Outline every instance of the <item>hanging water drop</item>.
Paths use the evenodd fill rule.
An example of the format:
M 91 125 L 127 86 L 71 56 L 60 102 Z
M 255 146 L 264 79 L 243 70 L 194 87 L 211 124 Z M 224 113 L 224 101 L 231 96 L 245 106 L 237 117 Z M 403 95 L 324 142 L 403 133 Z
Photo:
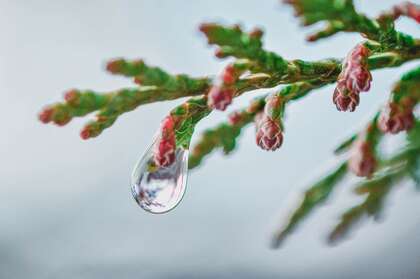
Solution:
M 181 148 L 177 148 L 175 152 L 175 161 L 167 167 L 160 167 L 155 164 L 153 158 L 156 141 L 146 152 L 136 165 L 133 172 L 131 179 L 132 195 L 141 208 L 151 213 L 164 213 L 169 211 L 176 207 L 183 197 L 186 188 L 188 165 L 188 149 Z

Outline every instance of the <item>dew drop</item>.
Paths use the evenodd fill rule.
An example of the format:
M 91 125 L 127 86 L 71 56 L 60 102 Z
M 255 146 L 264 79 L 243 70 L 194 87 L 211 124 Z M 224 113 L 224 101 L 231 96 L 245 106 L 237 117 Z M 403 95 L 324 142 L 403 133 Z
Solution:
M 153 152 L 156 141 L 149 148 L 135 166 L 131 179 L 131 188 L 133 197 L 141 208 L 151 213 L 159 214 L 160 213 L 165 213 L 176 207 L 183 197 L 186 189 L 188 166 L 188 150 L 183 148 L 177 148 L 175 162 L 166 167 L 159 167 L 154 164 L 153 157 Z

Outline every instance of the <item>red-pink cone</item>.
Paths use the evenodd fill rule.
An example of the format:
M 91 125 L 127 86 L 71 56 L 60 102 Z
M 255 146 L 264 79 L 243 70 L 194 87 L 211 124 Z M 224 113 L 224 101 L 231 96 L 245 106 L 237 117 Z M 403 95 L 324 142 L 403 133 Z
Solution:
M 233 89 L 219 87 L 221 86 L 213 85 L 208 94 L 208 104 L 211 108 L 224 111 L 227 107 L 232 101 L 234 93 Z
M 260 113 L 255 116 L 256 132 L 256 142 L 258 146 L 265 150 L 269 150 L 273 151 L 279 148 L 283 141 L 282 129 L 281 128 L 280 123 L 274 120 L 269 117 L 264 113 Z
M 367 91 L 370 89 L 370 85 L 372 78 L 368 68 L 367 61 L 370 52 L 369 49 L 362 44 L 359 44 L 348 54 L 343 63 L 343 68 L 337 79 L 337 85 L 334 92 L 333 101 L 339 111 L 354 111 L 359 103 L 359 93 L 363 91 Z
M 226 66 L 223 72 L 222 77 L 223 84 L 227 85 L 231 85 L 232 84 L 236 81 L 237 77 L 236 76 L 236 72 L 234 66 L 231 64 L 230 64 Z
M 154 154 L 154 161 L 157 166 L 165 167 L 171 165 L 175 160 L 176 141 L 174 128 L 175 124 L 172 116 L 167 116 L 162 122 L 157 142 L 155 147 Z
M 346 85 L 343 81 L 339 81 L 334 91 L 333 98 L 333 102 L 336 106 L 338 111 L 354 111 L 357 106 L 358 106 L 360 99 L 359 94 L 352 91 L 347 91 Z
M 357 44 L 359 45 L 355 46 L 345 59 L 343 69 L 341 73 L 343 79 L 345 79 L 348 90 L 353 91 L 361 92 L 362 91 L 367 91 L 370 89 L 370 85 L 372 78 L 368 68 L 367 61 L 370 52 L 368 48 L 362 44 Z

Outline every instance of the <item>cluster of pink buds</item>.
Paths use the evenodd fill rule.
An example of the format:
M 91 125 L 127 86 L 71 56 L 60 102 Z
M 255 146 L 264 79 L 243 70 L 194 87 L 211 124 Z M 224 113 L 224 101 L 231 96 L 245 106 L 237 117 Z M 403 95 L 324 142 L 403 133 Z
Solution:
M 351 151 L 350 157 L 348 163 L 349 169 L 356 175 L 362 177 L 370 177 L 375 170 L 376 166 L 376 161 L 373 150 L 372 145 L 362 137 L 361 139 L 357 139 L 353 144 Z
M 281 110 L 282 102 L 281 97 L 273 95 L 267 98 L 265 107 L 263 112 L 258 113 L 255 117 L 256 131 L 256 142 L 258 146 L 265 150 L 269 150 L 273 151 L 277 149 L 282 145 L 283 139 L 281 120 L 279 110 Z
M 333 101 L 339 111 L 354 111 L 358 104 L 360 99 L 359 94 L 361 92 L 367 91 L 370 89 L 370 85 L 372 78 L 368 68 L 367 61 L 370 52 L 368 48 L 362 44 L 357 44 L 347 56 L 344 61 L 342 70 L 338 77 L 336 86 L 333 97 Z
M 415 20 L 418 23 L 420 23 L 420 6 L 413 3 L 407 1 L 401 4 L 395 6 L 393 11 L 395 15 L 396 19 L 397 18 L 402 15 L 404 15 Z
M 40 121 L 46 124 L 47 123 L 51 122 L 51 121 L 60 126 L 62 126 L 66 124 L 71 120 L 71 116 L 67 113 L 57 113 L 57 111 L 56 107 L 52 106 L 44 108 L 39 114 L 38 117 Z M 79 101 L 79 97 L 80 95 L 78 91 L 73 89 L 68 91 L 64 94 L 64 98 L 67 104 L 72 105 L 77 105 Z
M 235 92 L 233 85 L 236 81 L 239 75 L 232 64 L 229 64 L 224 70 L 221 76 L 218 81 L 220 84 L 213 85 L 209 91 L 208 96 L 208 104 L 211 108 L 224 111 L 230 103 L 231 104 L 232 100 L 234 96 Z
M 175 122 L 173 116 L 169 115 L 162 121 L 161 125 L 160 130 L 154 152 L 154 161 L 157 166 L 162 167 L 166 167 L 172 164 L 175 160 L 176 155 L 175 153 L 176 149 L 175 126 Z
M 407 131 L 411 129 L 414 125 L 415 119 L 413 111 L 414 106 L 412 102 L 404 102 L 400 103 L 390 102 L 385 106 L 380 115 L 378 121 L 378 126 L 383 132 L 387 133 L 396 134 L 402 131 Z

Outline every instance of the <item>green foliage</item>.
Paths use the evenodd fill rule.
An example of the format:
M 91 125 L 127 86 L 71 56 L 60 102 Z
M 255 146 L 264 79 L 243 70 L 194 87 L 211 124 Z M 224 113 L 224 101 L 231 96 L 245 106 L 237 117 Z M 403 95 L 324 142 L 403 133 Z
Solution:
M 200 30 L 206 35 L 209 44 L 220 46 L 215 55 L 221 58 L 229 56 L 233 56 L 237 58 L 244 58 L 254 62 L 256 68 L 268 73 L 273 73 L 284 72 L 287 67 L 287 62 L 280 56 L 272 52 L 269 52 L 262 49 L 262 32 L 260 29 L 256 29 L 249 33 L 244 33 L 240 26 L 226 27 L 213 23 L 201 24 Z
M 286 0 L 285 2 L 293 5 L 297 15 L 301 16 L 304 25 L 311 25 L 320 21 L 326 21 L 337 20 L 347 22 L 351 22 L 357 15 L 356 11 L 355 13 L 353 2 L 350 0 L 334 0 L 336 1 L 328 0 Z
M 342 163 L 332 172 L 324 177 L 307 190 L 304 194 L 303 199 L 298 208 L 294 211 L 286 225 L 276 234 L 273 243 L 273 247 L 278 247 L 284 240 L 287 236 L 291 234 L 300 223 L 317 207 L 323 204 L 328 198 L 332 192 L 338 184 L 344 177 L 347 172 L 347 163 Z
M 206 98 L 202 97 L 196 97 L 188 100 L 188 101 L 172 110 L 171 115 L 177 118 L 177 122 L 175 131 L 177 146 L 181 146 L 188 149 L 190 144 L 191 139 L 194 131 L 195 126 L 200 120 L 208 115 L 211 111 L 207 106 L 207 102 Z
M 334 154 L 339 155 L 349 150 L 349 149 L 352 145 L 356 139 L 357 137 L 357 135 L 352 135 L 352 136 L 348 138 L 344 141 L 338 146 L 336 148 L 334 151 Z
M 343 214 L 340 221 L 331 232 L 328 237 L 328 243 L 334 244 L 346 238 L 350 233 L 364 217 L 372 217 L 377 220 L 382 216 L 385 200 L 391 189 L 399 184 L 402 179 L 407 178 L 411 178 L 415 185 L 420 189 L 419 177 L 420 167 L 419 163 L 420 159 L 420 123 L 418 120 L 415 127 L 407 135 L 407 141 L 405 146 L 395 154 L 388 158 L 383 158 L 377 171 L 374 177 L 364 180 L 356 187 L 355 192 L 360 195 L 367 195 L 365 200 L 360 204 L 350 209 Z M 277 248 L 282 242 L 295 228 L 299 224 L 311 213 L 319 206 L 324 203 L 338 182 L 340 182 L 346 172 L 347 161 L 339 166 L 336 170 L 322 179 L 313 186 L 308 189 L 303 195 L 303 200 L 299 206 L 294 210 L 288 223 L 280 229 L 275 238 L 274 245 Z M 355 136 L 344 142 L 340 147 L 340 152 L 345 152 L 345 147 L 358 138 Z
M 389 192 L 393 181 L 393 175 L 388 175 L 377 179 L 371 180 L 359 186 L 358 191 L 360 193 L 368 193 L 367 197 L 364 202 L 359 205 L 352 208 L 343 214 L 340 221 L 329 235 L 328 240 L 332 245 L 347 236 L 351 229 L 353 227 L 360 221 L 363 216 L 373 217 L 377 220 L 380 216 L 380 213 L 383 208 L 385 198 Z
M 201 139 L 199 143 L 195 145 L 194 149 L 193 149 L 189 159 L 189 168 L 191 169 L 199 166 L 204 157 L 215 149 L 221 147 L 224 153 L 224 154 L 228 154 L 235 149 L 237 139 L 239 136 L 243 127 L 247 124 L 251 123 L 252 119 L 250 116 L 248 121 L 245 122 L 240 125 L 231 125 L 227 123 L 223 123 L 213 129 L 206 130 L 203 134 Z
M 284 0 L 284 2 L 292 5 L 296 13 L 301 18 L 303 25 L 311 25 L 321 21 L 326 23 L 325 28 L 307 37 L 308 41 L 314 41 L 331 36 L 339 32 L 358 32 L 364 34 L 368 39 L 380 42 L 382 50 L 405 48 L 412 48 L 415 44 L 415 40 L 412 36 L 396 31 L 394 25 L 395 17 L 387 17 L 381 16 L 376 19 L 372 19 L 356 11 L 352 0 Z

